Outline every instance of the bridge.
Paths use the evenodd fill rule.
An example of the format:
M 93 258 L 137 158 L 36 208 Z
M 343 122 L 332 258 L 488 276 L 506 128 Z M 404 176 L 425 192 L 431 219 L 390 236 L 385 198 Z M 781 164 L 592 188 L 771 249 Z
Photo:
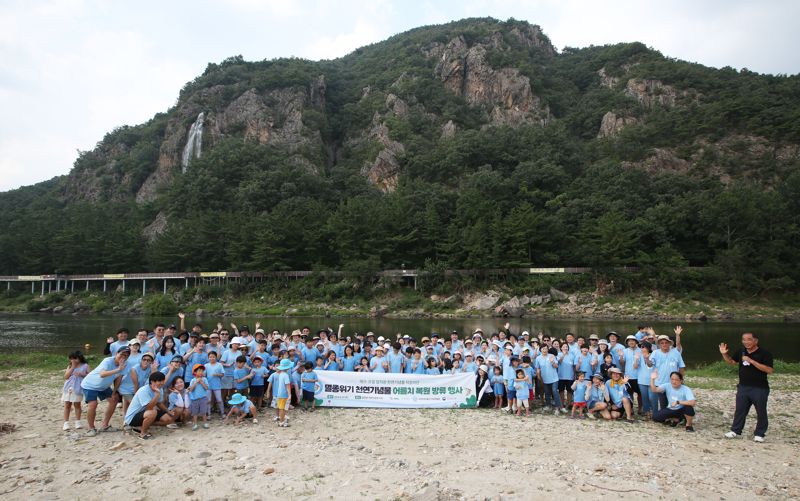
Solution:
M 79 274 L 73 275 L 61 274 L 0 276 L 0 283 L 5 282 L 7 291 L 11 289 L 13 284 L 30 282 L 31 294 L 35 295 L 38 291 L 41 296 L 54 292 L 68 291 L 74 293 L 77 285 L 87 291 L 91 290 L 91 284 L 102 283 L 102 292 L 108 292 L 109 283 L 121 285 L 122 293 L 131 285 L 141 285 L 142 295 L 146 295 L 149 281 L 151 286 L 155 283 L 159 284 L 163 294 L 167 293 L 168 282 L 181 284 L 184 289 L 206 284 L 219 285 L 242 282 L 255 282 L 276 279 L 301 279 L 312 275 L 329 276 L 356 276 L 360 273 L 333 270 L 329 271 L 280 271 L 258 272 L 230 272 L 226 271 L 208 272 L 170 272 L 148 273 L 92 274 Z M 448 276 L 465 276 L 478 277 L 523 274 L 588 273 L 593 268 L 581 267 L 556 267 L 554 268 L 517 268 L 458 270 L 447 270 L 443 273 Z M 424 270 L 410 269 L 391 269 L 375 273 L 376 278 L 398 278 L 406 280 L 416 288 L 417 277 L 424 274 Z M 623 270 L 634 271 L 635 268 L 628 267 Z

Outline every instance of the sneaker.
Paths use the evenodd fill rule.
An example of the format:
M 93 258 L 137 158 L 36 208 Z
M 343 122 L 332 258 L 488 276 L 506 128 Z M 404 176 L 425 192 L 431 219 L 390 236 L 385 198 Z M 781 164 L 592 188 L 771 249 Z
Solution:
M 126 432 L 130 432 L 132 429 L 132 427 L 128 425 L 124 425 L 126 426 L 123 426 L 123 431 Z
M 172 423 L 165 426 L 167 427 L 165 428 L 170 429 L 178 429 L 179 427 L 176 423 Z
M 252 423 L 254 424 L 258 424 L 258 420 L 255 418 L 253 418 Z
M 202 427 L 205 429 L 209 429 L 209 424 L 207 423 L 203 423 Z
M 566 414 L 568 412 L 566 408 L 562 407 L 560 410 L 561 413 Z
M 282 427 L 289 427 L 289 423 L 288 419 L 279 424 Z
M 197 431 L 199 429 L 199 425 L 195 424 L 194 426 L 193 424 L 192 431 Z
M 548 406 L 545 406 L 543 409 L 544 412 L 547 412 L 551 410 L 551 408 L 548 404 Z
M 553 415 L 555 416 L 559 416 L 560 414 L 559 409 L 555 409 L 557 410 L 554 410 Z
M 726 433 L 725 432 L 724 437 L 727 438 L 731 439 L 734 438 L 738 438 L 742 436 L 732 431 L 730 431 Z
M 87 430 L 85 435 L 88 437 L 95 437 L 97 434 L 97 430 L 93 428 Z
M 596 419 L 596 417 L 594 413 L 591 413 L 587 415 L 589 419 L 593 419 L 592 420 Z
M 693 427 L 694 426 L 686 426 L 685 431 L 688 432 L 693 432 L 695 431 Z
M 279 418 L 280 417 L 276 416 L 272 419 L 274 420 L 272 421 L 279 422 Z
M 753 441 L 759 443 L 763 443 L 765 442 L 765 438 L 762 436 L 755 435 Z
M 81 429 L 82 427 L 82 425 L 80 421 L 74 421 L 74 428 L 77 429 Z
M 64 431 L 68 431 L 69 429 L 69 422 L 65 421 L 63 424 L 62 429 Z

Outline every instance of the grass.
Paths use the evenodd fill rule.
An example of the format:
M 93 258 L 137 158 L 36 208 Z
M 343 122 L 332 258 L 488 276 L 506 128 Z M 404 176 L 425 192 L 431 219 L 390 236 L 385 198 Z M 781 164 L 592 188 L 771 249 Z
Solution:
M 718 361 L 713 363 L 696 368 L 687 372 L 695 377 L 724 378 L 735 378 L 738 374 L 738 370 L 737 366 L 730 365 L 722 361 Z M 777 375 L 787 374 L 800 375 L 800 362 L 785 362 L 781 360 L 774 360 L 774 373 Z

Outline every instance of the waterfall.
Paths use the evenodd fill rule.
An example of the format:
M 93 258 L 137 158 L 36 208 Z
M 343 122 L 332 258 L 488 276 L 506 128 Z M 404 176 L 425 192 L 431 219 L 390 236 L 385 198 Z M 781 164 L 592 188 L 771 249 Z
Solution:
M 181 163 L 182 167 L 182 172 L 186 172 L 190 160 L 196 157 L 199 158 L 201 155 L 202 139 L 204 120 L 204 113 L 201 112 L 194 123 L 190 127 L 188 135 L 187 142 L 183 151 Z

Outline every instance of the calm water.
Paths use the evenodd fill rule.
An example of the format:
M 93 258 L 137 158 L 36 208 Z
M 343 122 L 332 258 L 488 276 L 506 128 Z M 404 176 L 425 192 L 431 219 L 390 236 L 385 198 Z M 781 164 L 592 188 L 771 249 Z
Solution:
M 179 324 L 177 317 L 135 317 L 101 316 L 84 317 L 32 315 L 0 315 L 0 352 L 10 352 L 28 350 L 41 350 L 63 352 L 73 349 L 82 349 L 85 343 L 93 345 L 92 352 L 101 353 L 107 336 L 113 336 L 117 328 L 125 326 L 134 333 L 141 326 L 151 327 L 158 322 Z M 718 343 L 725 342 L 738 347 L 741 333 L 750 330 L 759 333 L 762 345 L 779 358 L 789 361 L 800 361 L 800 344 L 796 335 L 800 324 L 774 322 L 770 323 L 722 322 L 695 323 L 683 322 L 684 331 L 682 341 L 686 364 L 692 366 L 719 360 Z M 469 332 L 479 327 L 488 333 L 502 326 L 504 319 L 391 319 L 296 317 L 292 318 L 261 318 L 262 326 L 268 330 L 274 328 L 287 332 L 307 325 L 313 330 L 330 325 L 335 330 L 340 322 L 345 324 L 344 334 L 370 331 L 388 337 L 398 332 L 420 338 L 433 332 L 446 333 L 454 329 L 462 333 Z M 517 332 L 524 330 L 562 336 L 566 331 L 584 335 L 595 333 L 602 335 L 611 330 L 615 330 L 624 336 L 635 332 L 637 323 L 628 321 L 511 319 L 511 330 Z M 206 317 L 199 319 L 186 317 L 188 327 L 199 321 L 209 330 L 219 321 L 227 325 L 232 321 L 239 326 L 247 325 L 253 330 L 257 317 L 218 318 Z M 675 323 L 657 322 L 653 324 L 657 334 L 671 334 Z

